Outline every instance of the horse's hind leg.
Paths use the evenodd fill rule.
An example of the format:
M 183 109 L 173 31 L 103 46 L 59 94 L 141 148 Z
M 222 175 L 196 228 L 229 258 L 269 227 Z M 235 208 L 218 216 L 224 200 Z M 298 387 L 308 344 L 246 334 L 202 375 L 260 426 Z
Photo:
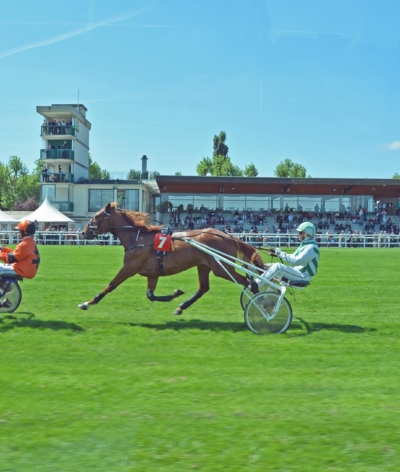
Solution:
M 209 291 L 209 275 L 211 268 L 205 265 L 201 265 L 197 267 L 199 280 L 199 288 L 193 296 L 178 306 L 178 308 L 174 311 L 174 315 L 181 315 L 183 311 L 189 307 L 207 292 Z
M 158 280 L 158 277 L 148 277 L 147 280 L 148 281 L 147 286 L 147 290 L 146 294 L 148 299 L 153 302 L 153 301 L 168 302 L 179 296 L 183 294 L 183 293 L 185 293 L 178 289 L 176 289 L 172 295 L 162 296 L 158 296 L 154 295 L 154 292 L 156 288 Z

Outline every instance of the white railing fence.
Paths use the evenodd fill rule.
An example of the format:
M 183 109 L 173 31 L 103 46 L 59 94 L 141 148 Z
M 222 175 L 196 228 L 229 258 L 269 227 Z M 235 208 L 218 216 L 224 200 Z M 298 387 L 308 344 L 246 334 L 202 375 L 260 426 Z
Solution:
M 373 234 L 329 234 L 317 235 L 316 239 L 320 247 L 353 248 L 396 248 L 400 247 L 400 235 L 383 233 L 377 233 Z M 84 240 L 81 232 L 71 231 L 40 231 L 35 234 L 35 240 L 38 245 L 120 245 L 120 241 L 111 234 L 100 235 L 99 237 L 93 240 Z M 270 233 L 229 233 L 238 237 L 242 240 L 256 247 L 297 247 L 299 243 L 297 239 L 297 234 L 292 233 L 288 234 Z M 10 232 L 4 231 L 0 233 L 0 245 L 14 245 L 19 242 L 18 231 L 12 231 Z

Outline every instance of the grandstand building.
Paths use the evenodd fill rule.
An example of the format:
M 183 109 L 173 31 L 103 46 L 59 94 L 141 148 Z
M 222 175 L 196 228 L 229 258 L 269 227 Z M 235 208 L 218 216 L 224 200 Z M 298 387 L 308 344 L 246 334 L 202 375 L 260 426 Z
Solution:
M 110 172 L 109 179 L 89 180 L 89 139 L 91 124 L 86 117 L 87 109 L 83 104 L 54 104 L 49 106 L 37 106 L 37 112 L 44 117 L 40 130 L 41 140 L 40 158 L 43 163 L 43 172 L 41 178 L 41 203 L 47 197 L 55 207 L 78 223 L 84 224 L 109 201 L 116 201 L 124 208 L 147 212 L 160 221 L 168 224 L 171 211 L 178 209 L 183 212 L 193 211 L 198 212 L 203 208 L 228 214 L 248 210 L 278 212 L 287 210 L 309 212 L 356 212 L 360 208 L 366 208 L 368 214 L 374 213 L 378 205 L 391 205 L 395 214 L 399 206 L 400 192 L 400 181 L 395 179 L 290 178 L 240 177 L 157 176 L 155 180 L 149 180 L 146 155 L 141 158 L 142 170 L 140 179 L 127 179 L 127 172 Z
M 400 181 L 395 179 L 353 179 L 331 178 L 283 178 L 215 177 L 157 176 L 156 181 L 160 190 L 161 204 L 162 211 L 177 207 L 182 204 L 185 211 L 191 204 L 194 210 L 198 209 L 202 206 L 223 211 L 245 210 L 250 209 L 259 211 L 270 210 L 275 213 L 286 209 L 306 211 L 334 212 L 339 211 L 349 212 L 365 207 L 368 213 L 373 213 L 378 203 L 392 204 L 394 210 L 398 208 L 400 193 Z

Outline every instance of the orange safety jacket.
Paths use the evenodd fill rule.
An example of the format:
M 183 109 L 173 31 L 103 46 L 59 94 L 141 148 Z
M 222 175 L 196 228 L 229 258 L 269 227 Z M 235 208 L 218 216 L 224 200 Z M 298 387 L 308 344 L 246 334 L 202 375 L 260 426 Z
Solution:
M 33 237 L 26 237 L 16 246 L 15 250 L 5 247 L 0 251 L 0 259 L 6 263 L 11 265 L 17 274 L 29 279 L 35 277 L 37 273 L 40 261 L 40 255 Z

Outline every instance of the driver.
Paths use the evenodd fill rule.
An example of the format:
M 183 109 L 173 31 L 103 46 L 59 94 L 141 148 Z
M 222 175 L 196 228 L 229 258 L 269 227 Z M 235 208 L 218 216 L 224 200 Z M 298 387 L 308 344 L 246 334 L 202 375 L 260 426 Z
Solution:
M 302 222 L 297 229 L 300 244 L 293 254 L 288 254 L 278 248 L 269 250 L 270 256 L 278 257 L 283 261 L 291 265 L 289 266 L 279 263 L 275 263 L 265 266 L 267 269 L 262 275 L 269 280 L 276 278 L 278 279 L 285 278 L 289 280 L 299 280 L 310 281 L 317 272 L 320 256 L 319 248 L 314 239 L 316 230 L 314 225 L 310 222 Z
M 35 277 L 37 273 L 40 261 L 40 256 L 35 242 L 32 236 L 35 234 L 36 228 L 35 223 L 28 220 L 23 220 L 17 224 L 16 229 L 19 229 L 19 237 L 22 241 L 13 249 L 2 246 L 0 246 L 0 260 L 7 264 L 0 264 L 0 276 L 5 274 L 12 275 L 17 274 L 25 278 L 31 279 Z

